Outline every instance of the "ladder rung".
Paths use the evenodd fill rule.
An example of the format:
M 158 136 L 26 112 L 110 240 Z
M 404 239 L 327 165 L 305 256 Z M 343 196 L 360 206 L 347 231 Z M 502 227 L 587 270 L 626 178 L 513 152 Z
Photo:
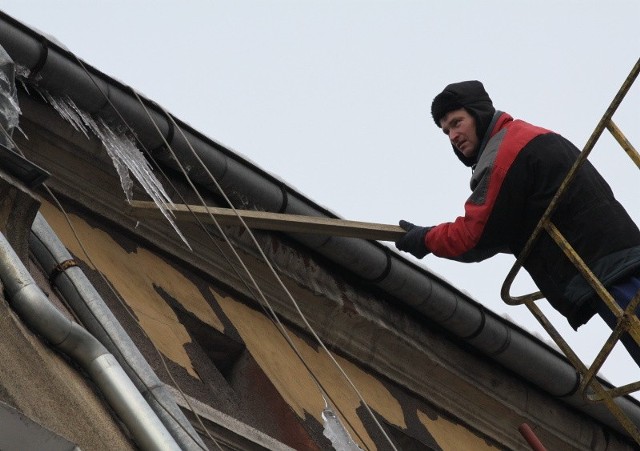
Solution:
M 606 125 L 607 128 L 620 145 L 630 157 L 640 169 L 640 155 L 638 152 L 632 145 L 613 121 L 611 118 Z

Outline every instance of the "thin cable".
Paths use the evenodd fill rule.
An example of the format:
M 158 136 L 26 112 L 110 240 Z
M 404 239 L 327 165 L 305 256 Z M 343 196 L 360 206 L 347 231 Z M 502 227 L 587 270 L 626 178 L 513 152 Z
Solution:
M 287 342 L 310 375 L 312 379 L 321 393 L 326 407 L 328 407 L 327 397 L 331 400 L 332 404 L 337 410 L 341 412 L 344 418 L 361 441 L 366 448 L 365 442 L 344 414 L 339 409 L 320 381 L 315 375 L 304 358 L 275 311 L 270 304 L 249 270 L 215 217 L 209 213 L 210 218 L 242 267 L 258 293 L 258 296 L 253 295 L 263 301 L 259 303 L 265 313 L 276 324 L 276 328 Z M 171 153 L 189 184 L 198 197 L 202 205 L 206 207 L 206 203 L 201 194 L 189 176 L 187 172 L 170 145 L 161 133 L 158 126 L 150 115 L 148 110 L 138 95 L 134 92 L 138 100 L 144 108 L 149 119 L 156 129 L 161 137 L 167 148 Z M 197 219 L 199 224 L 204 228 L 208 236 L 213 239 L 199 219 Z M 188 205 L 185 204 L 194 217 L 198 218 Z M 239 279 L 249 288 L 240 275 L 236 273 Z M 168 117 L 172 117 L 167 112 L 163 110 Z M 254 239 L 255 244 L 259 247 L 258 243 Z M 200 164 L 203 165 L 202 161 L 198 159 Z M 267 257 L 261 252 L 264 259 Z M 278 278 L 278 274 L 274 275 Z
M 239 213 L 218 182 L 193 148 L 190 142 L 185 135 L 181 127 L 177 127 L 185 140 L 193 155 L 198 161 L 225 200 L 234 212 L 242 225 L 249 235 L 252 241 L 258 250 L 262 258 L 282 289 L 289 299 L 307 328 L 317 342 L 322 348 L 339 371 L 354 391 L 369 413 L 372 419 L 388 442 L 393 449 L 397 450 L 390 438 L 384 430 L 360 392 L 330 351 L 318 335 L 315 330 L 308 321 L 297 302 L 276 271 L 268 258 L 259 244 L 253 233 L 247 225 L 242 217 Z M 273 310 L 271 306 L 263 295 L 262 297 L 272 311 Z M 221 232 L 222 230 L 214 219 Z M 173 126 L 178 126 L 175 122 Z
M 290 292 L 284 284 L 260 246 L 251 230 L 247 226 L 218 182 L 196 152 L 182 130 L 164 108 L 160 107 L 165 115 L 171 119 L 173 126 L 177 128 L 194 156 L 236 215 L 253 242 L 267 266 L 289 299 L 309 331 L 354 391 L 365 407 L 372 419 L 392 448 L 397 450 L 390 438 L 377 419 L 362 395 L 355 385 L 320 338 L 306 318 Z M 216 220 L 212 218 L 217 228 L 228 244 L 254 286 L 258 289 L 261 297 L 273 315 L 278 318 L 271 305 L 259 288 L 257 283 Z M 123 122 L 130 130 L 131 128 L 114 104 L 98 85 L 81 60 L 74 55 L 75 59 Z M 136 92 L 132 90 L 148 115 L 150 116 L 146 107 Z M 154 120 L 150 118 L 163 140 L 165 139 Z M 179 161 L 172 148 L 168 144 L 168 148 L 172 153 L 175 160 Z M 191 180 L 186 173 L 186 179 Z M 199 196 L 203 204 L 204 200 Z

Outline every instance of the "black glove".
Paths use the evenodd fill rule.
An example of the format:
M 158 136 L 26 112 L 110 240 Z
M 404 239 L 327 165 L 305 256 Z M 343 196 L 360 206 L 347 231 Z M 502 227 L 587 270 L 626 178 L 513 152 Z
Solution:
M 432 227 L 423 227 L 417 226 L 407 221 L 401 220 L 399 223 L 400 227 L 407 232 L 395 242 L 397 249 L 410 253 L 419 259 L 424 257 L 430 252 L 425 245 L 425 237 L 427 233 Z

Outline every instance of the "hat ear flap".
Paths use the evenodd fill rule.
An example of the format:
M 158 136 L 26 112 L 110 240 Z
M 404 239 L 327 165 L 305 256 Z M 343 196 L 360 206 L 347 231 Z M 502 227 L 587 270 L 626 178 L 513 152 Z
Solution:
M 467 157 L 460 151 L 454 146 L 452 145 L 453 150 L 458 159 L 467 167 L 472 167 L 475 163 L 476 165 L 476 158 L 475 156 L 471 158 Z

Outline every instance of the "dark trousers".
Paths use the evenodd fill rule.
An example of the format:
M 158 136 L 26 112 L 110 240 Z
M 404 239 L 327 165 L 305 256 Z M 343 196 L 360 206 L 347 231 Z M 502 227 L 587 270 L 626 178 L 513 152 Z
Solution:
M 611 287 L 610 292 L 619 306 L 624 310 L 636 294 L 640 289 L 640 275 L 627 278 Z M 620 340 L 638 366 L 640 366 L 640 348 L 628 333 L 624 333 Z M 598 308 L 598 313 L 612 330 L 617 325 L 617 319 L 611 310 L 601 301 Z M 636 310 L 636 315 L 640 315 L 640 306 Z

